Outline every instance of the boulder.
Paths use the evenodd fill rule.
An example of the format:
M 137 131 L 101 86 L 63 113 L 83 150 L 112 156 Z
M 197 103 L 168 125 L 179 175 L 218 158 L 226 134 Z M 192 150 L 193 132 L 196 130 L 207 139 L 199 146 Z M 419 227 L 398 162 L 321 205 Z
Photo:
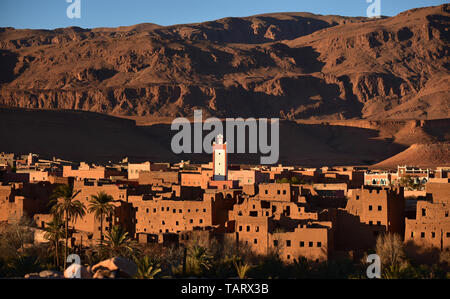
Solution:
M 110 271 L 104 268 L 99 268 L 94 274 L 93 278 L 96 279 L 103 279 L 107 278 L 111 279 L 116 278 L 116 271 Z
M 36 279 L 40 278 L 39 273 L 30 273 L 28 274 L 27 274 L 23 277 L 26 279 Z
M 97 264 L 92 267 L 92 273 L 96 273 L 99 270 L 106 270 L 117 273 L 117 277 L 124 278 L 131 278 L 136 274 L 137 270 L 137 265 L 133 261 L 120 257 L 115 257 L 110 259 L 103 261 Z
M 75 277 L 78 271 L 80 271 L 79 272 L 81 276 L 80 278 L 83 279 L 88 279 L 92 278 L 92 275 L 85 266 L 80 265 L 73 263 L 75 264 L 70 265 L 64 272 L 64 277 L 67 278 L 77 278 Z
M 42 278 L 62 278 L 64 277 L 63 273 L 62 273 L 58 271 L 48 270 L 44 270 L 39 273 L 39 277 Z

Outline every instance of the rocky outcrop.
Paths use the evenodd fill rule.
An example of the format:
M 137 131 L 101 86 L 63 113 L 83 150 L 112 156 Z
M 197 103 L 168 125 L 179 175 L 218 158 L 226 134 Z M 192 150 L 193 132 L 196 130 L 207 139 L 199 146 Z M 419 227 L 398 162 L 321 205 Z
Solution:
M 25 275 L 24 278 L 27 279 L 59 279 L 64 278 L 64 276 L 62 272 L 51 270 L 45 270 L 38 273 L 30 273 Z
M 229 18 L 205 23 L 162 27 L 151 23 L 113 29 L 83 29 L 75 27 L 53 30 L 17 30 L 10 28 L 0 28 L 0 62 L 2 66 L 0 77 L 0 105 L 25 108 L 72 109 L 120 115 L 156 117 L 190 116 L 195 108 L 205 109 L 204 113 L 217 116 L 274 116 L 286 119 L 346 119 L 357 118 L 380 119 L 419 118 L 423 119 L 446 118 L 449 114 L 448 67 L 449 63 L 448 32 L 449 5 L 411 10 L 394 17 L 375 20 L 334 16 L 322 16 L 304 13 L 286 13 L 262 15 L 245 18 Z
M 93 278 L 131 278 L 135 276 L 137 271 L 137 265 L 133 261 L 120 257 L 115 257 L 110 259 L 103 261 L 97 264 L 92 267 Z
M 89 269 L 82 265 L 76 264 L 74 263 L 68 267 L 64 272 L 64 278 L 71 278 L 69 279 L 75 278 L 88 279 L 92 278 L 92 274 Z

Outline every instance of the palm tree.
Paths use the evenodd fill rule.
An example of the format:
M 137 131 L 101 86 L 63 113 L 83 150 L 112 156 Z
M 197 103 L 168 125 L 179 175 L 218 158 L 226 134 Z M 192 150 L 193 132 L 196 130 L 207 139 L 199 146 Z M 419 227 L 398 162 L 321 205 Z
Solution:
M 307 258 L 301 256 L 297 259 L 294 259 L 294 262 L 292 266 L 296 278 L 300 278 L 302 279 L 307 278 L 311 271 L 311 265 Z
M 251 265 L 250 265 L 241 261 L 238 262 L 234 261 L 233 263 L 235 267 L 237 274 L 240 279 L 245 279 L 247 278 L 247 274 L 251 268 Z
M 104 246 L 101 246 L 105 249 L 108 249 L 110 257 L 119 256 L 127 256 L 133 252 L 132 239 L 128 236 L 128 232 L 124 232 L 119 225 L 114 225 L 106 234 L 106 238 Z
M 52 221 L 48 223 L 46 223 L 44 238 L 49 241 L 50 241 L 55 251 L 55 265 L 58 269 L 59 267 L 59 246 L 60 240 L 64 238 L 64 224 L 60 217 L 59 217 L 55 215 Z
M 187 258 L 187 262 L 188 268 L 198 275 L 207 271 L 211 269 L 213 256 L 209 253 L 208 249 L 204 247 L 196 245 L 193 246 L 189 248 L 189 253 Z
M 93 195 L 91 201 L 90 199 L 89 210 L 88 208 L 89 213 L 95 213 L 95 218 L 100 221 L 100 244 L 102 244 L 103 238 L 103 219 L 104 215 L 108 215 L 108 213 L 112 213 L 114 210 L 114 206 L 112 203 L 114 200 L 112 196 L 103 191 L 100 191 L 97 195 Z
M 134 260 L 138 267 L 137 274 L 136 272 L 135 278 L 140 279 L 153 279 L 162 271 L 159 264 L 151 259 L 150 260 L 149 256 L 143 256 L 145 257 L 139 259 L 135 258 Z
M 79 201 L 74 199 L 81 191 L 74 191 L 72 186 L 66 185 L 61 185 L 56 188 L 53 193 L 51 202 L 53 205 L 51 209 L 52 214 L 64 219 L 65 225 L 65 238 L 64 261 L 64 270 L 66 267 L 67 254 L 68 244 L 68 233 L 69 219 L 75 222 L 78 217 L 83 217 L 86 213 L 84 204 Z

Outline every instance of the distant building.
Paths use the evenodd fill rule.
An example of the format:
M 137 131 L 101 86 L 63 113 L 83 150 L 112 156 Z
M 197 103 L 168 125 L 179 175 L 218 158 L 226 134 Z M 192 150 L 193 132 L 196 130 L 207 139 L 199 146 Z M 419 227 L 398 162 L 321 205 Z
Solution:
M 406 219 L 405 237 L 405 241 L 411 254 L 429 260 L 439 261 L 439 254 L 443 251 L 450 251 L 450 183 L 426 183 L 426 189 L 427 197 L 431 200 L 421 200 L 417 201 L 417 210 L 415 219 Z
M 145 171 L 149 172 L 150 170 L 150 162 L 144 162 L 146 163 L 134 164 L 129 163 L 128 166 L 128 179 L 132 180 L 135 179 L 139 179 L 139 174 L 141 171 Z
M 93 167 L 86 163 L 81 162 L 79 167 L 75 168 L 72 166 L 63 166 L 63 177 L 73 177 L 79 179 L 96 179 L 96 180 L 108 178 L 112 176 L 120 176 L 122 173 L 118 170 L 114 168 L 103 167 L 99 166 L 95 166 Z

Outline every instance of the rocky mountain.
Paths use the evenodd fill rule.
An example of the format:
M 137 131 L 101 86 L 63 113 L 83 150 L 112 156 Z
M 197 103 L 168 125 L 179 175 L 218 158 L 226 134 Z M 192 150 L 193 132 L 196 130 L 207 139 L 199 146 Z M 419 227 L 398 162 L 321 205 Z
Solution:
M 75 27 L 52 30 L 18 30 L 11 28 L 0 28 L 0 105 L 9 107 L 82 110 L 117 115 L 153 118 L 160 117 L 191 116 L 195 108 L 202 108 L 206 114 L 222 117 L 238 116 L 247 117 L 271 116 L 289 120 L 310 119 L 342 120 L 347 119 L 425 119 L 448 118 L 450 105 L 449 42 L 450 4 L 410 10 L 393 17 L 376 19 L 324 16 L 305 13 L 282 13 L 261 15 L 244 18 L 227 18 L 211 22 L 163 27 L 153 24 L 142 24 L 130 27 L 85 29 Z

